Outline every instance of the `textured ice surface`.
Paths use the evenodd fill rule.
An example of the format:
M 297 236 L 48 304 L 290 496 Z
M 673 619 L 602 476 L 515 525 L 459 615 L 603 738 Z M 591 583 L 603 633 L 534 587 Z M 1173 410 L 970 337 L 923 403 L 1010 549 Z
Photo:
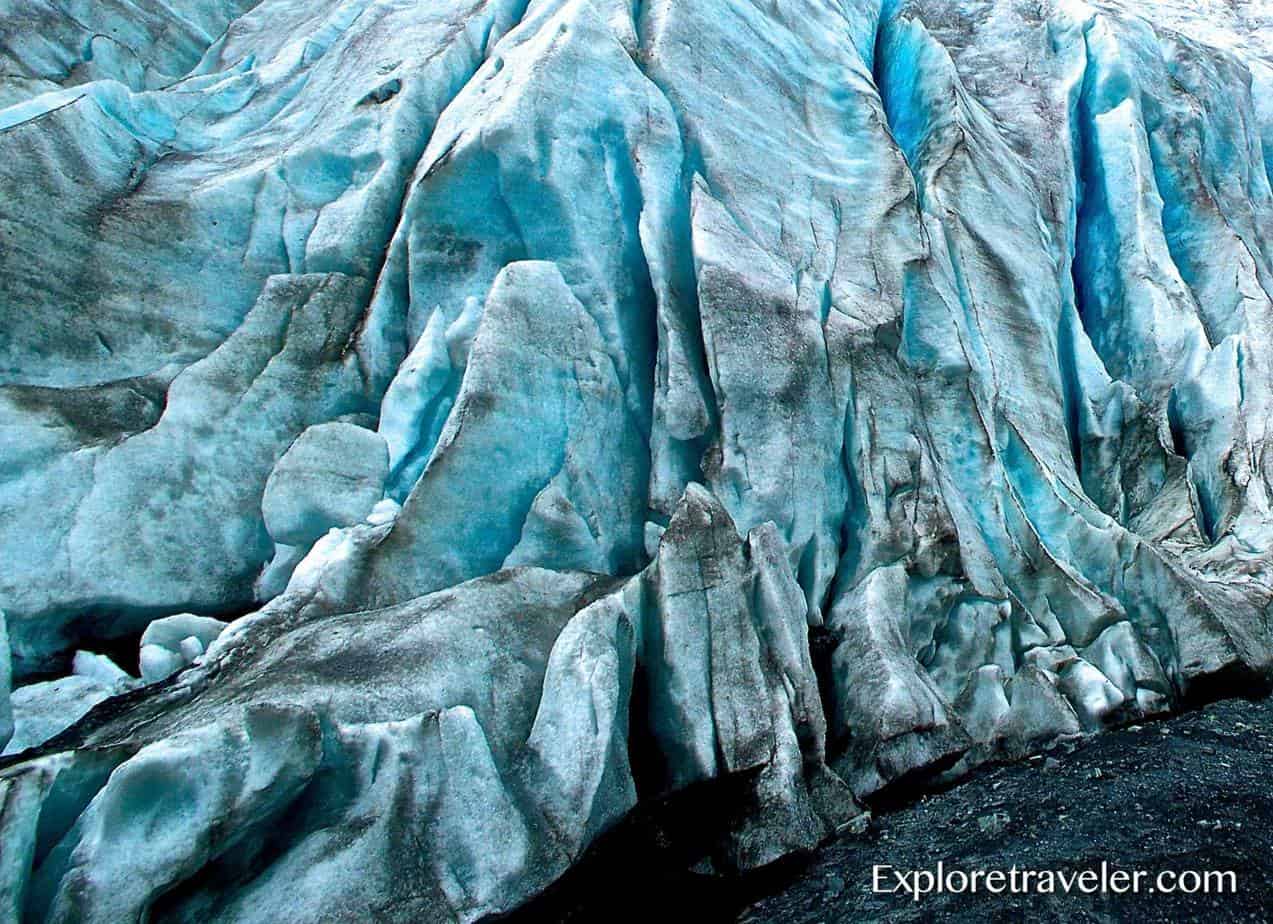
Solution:
M 139 657 L 141 678 L 148 683 L 164 679 L 192 662 L 206 651 L 226 627 L 226 623 L 210 617 L 201 617 L 191 614 L 179 614 L 152 621 L 141 635 Z
M 135 688 L 139 682 L 106 656 L 86 651 L 77 651 L 73 657 L 71 674 L 57 679 L 25 684 L 14 689 L 9 697 L 12 734 L 3 750 L 3 754 L 14 754 L 45 743 L 74 724 L 94 706 L 110 697 Z
M 14 730 L 11 700 L 12 672 L 6 621 L 3 611 L 0 611 L 0 748 L 4 748 L 10 739 Z
M 510 910 L 546 886 L 638 803 L 698 787 L 731 799 L 699 868 L 750 869 L 820 842 L 879 792 L 1269 681 L 1273 590 L 1273 23 L 1263 4 L 1049 0 L 645 0 L 278 0 L 143 4 L 0 3 L 0 600 L 9 631 L 0 665 L 0 740 L 6 737 L 10 662 L 18 728 L 0 776 L 0 913 L 40 921 L 321 919 L 472 920 Z M 87 708 L 134 684 L 88 653 L 140 639 L 143 688 Z
M 116 685 L 91 676 L 74 674 L 57 679 L 25 685 L 16 689 L 11 696 L 14 732 L 4 750 L 5 754 L 17 753 L 45 742 L 72 725 L 94 706 L 117 692 Z
M 282 456 L 271 472 L 262 497 L 262 513 L 266 528 L 276 543 L 295 546 L 310 544 L 331 528 L 352 525 L 362 520 L 383 497 L 388 464 L 385 443 L 373 432 L 351 424 L 338 422 L 316 425 L 303 432 Z

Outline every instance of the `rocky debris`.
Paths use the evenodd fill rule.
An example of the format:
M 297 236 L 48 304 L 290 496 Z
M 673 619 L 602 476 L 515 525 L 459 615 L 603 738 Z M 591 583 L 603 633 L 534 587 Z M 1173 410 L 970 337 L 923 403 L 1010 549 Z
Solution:
M 1055 769 L 1043 775 L 1027 764 L 986 769 L 955 789 L 921 798 L 878 815 L 865 838 L 843 838 L 823 849 L 806 864 L 771 880 L 736 887 L 736 892 L 752 894 L 717 918 L 759 924 L 836 924 L 859 921 L 978 920 L 1027 917 L 1032 920 L 1198 920 L 1218 915 L 1234 921 L 1261 921 L 1273 893 L 1270 827 L 1273 805 L 1264 782 L 1273 762 L 1273 700 L 1224 702 L 1135 731 L 1126 728 L 1086 739 L 1079 748 L 1054 752 Z M 871 866 L 886 863 L 898 869 L 932 869 L 939 858 L 951 869 L 1099 869 L 1102 861 L 1120 869 L 1145 871 L 1224 870 L 1236 873 L 1238 888 L 1233 894 L 930 895 L 916 905 L 907 895 L 871 895 Z M 972 821 L 1007 806 L 1013 820 L 991 839 Z M 824 885 L 830 874 L 844 879 L 846 888 L 834 891 Z M 667 913 L 657 906 L 640 909 L 648 915 Z
M 988 838 L 996 837 L 1006 830 L 1012 820 L 1011 816 L 1005 812 L 994 812 L 977 818 L 977 827 Z
M 1265 781 L 1273 755 L 1273 700 L 1221 702 L 1136 730 L 1113 730 L 1059 747 L 1047 756 L 1057 767 L 1041 775 L 1033 761 L 983 767 L 958 787 L 932 793 L 912 789 L 880 802 L 866 827 L 843 834 L 814 853 L 740 877 L 710 877 L 692 873 L 680 852 L 689 838 L 668 838 L 669 824 L 638 813 L 542 898 L 511 919 L 518 924 L 537 921 L 588 922 L 602 916 L 635 923 L 686 913 L 711 924 L 846 924 L 865 921 L 1100 920 L 1194 920 L 1216 915 L 1239 921 L 1261 921 L 1273 890 L 1270 827 L 1263 822 L 1273 811 Z M 917 904 L 908 894 L 872 894 L 873 866 L 888 864 L 899 870 L 933 870 L 940 859 L 947 869 L 1099 870 L 1103 860 L 1113 868 L 1149 871 L 1232 870 L 1239 880 L 1234 894 L 1037 895 L 928 895 Z M 994 838 L 982 833 L 979 818 L 1011 815 Z M 614 891 L 635 878 L 646 886 L 617 907 Z M 1099 766 L 1107 771 L 1099 781 L 1089 775 Z

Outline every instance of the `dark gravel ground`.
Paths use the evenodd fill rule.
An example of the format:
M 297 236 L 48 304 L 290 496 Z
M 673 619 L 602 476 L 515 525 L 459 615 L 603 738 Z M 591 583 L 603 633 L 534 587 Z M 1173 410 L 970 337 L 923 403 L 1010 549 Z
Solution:
M 1018 764 L 985 768 L 956 786 L 903 805 L 879 806 L 866 833 L 833 841 L 814 855 L 740 882 L 687 875 L 660 845 L 668 843 L 667 831 L 635 823 L 563 882 L 517 920 L 531 921 L 745 922 L 749 924 L 838 924 L 842 922 L 1016 921 L 1171 922 L 1273 921 L 1273 699 L 1222 701 L 1168 720 L 1111 731 Z M 872 894 L 872 867 L 886 864 L 901 870 L 934 869 L 940 859 L 947 869 L 1017 869 L 1073 871 L 1102 868 L 1148 871 L 1147 886 L 1162 870 L 1231 871 L 1236 874 L 1237 894 L 1016 894 L 931 894 L 916 902 L 904 894 Z M 692 825 L 693 805 L 683 810 Z
M 1063 750 L 1019 764 L 990 769 L 949 790 L 893 812 L 877 815 L 865 837 L 843 839 L 825 847 L 781 890 L 749 907 L 740 918 L 750 924 L 807 924 L 856 921 L 1082 921 L 1109 922 L 1273 920 L 1273 699 L 1256 702 L 1224 701 L 1167 721 L 1107 732 L 1087 740 L 1070 753 Z M 1149 871 L 1149 883 L 1162 870 L 1230 870 L 1236 873 L 1237 893 L 1224 895 L 1136 894 L 930 895 L 916 903 L 907 896 L 871 894 L 872 865 L 886 863 L 902 869 L 930 869 L 940 860 L 961 870 L 1018 868 L 1064 870 L 1099 869 L 1102 861 L 1121 869 Z

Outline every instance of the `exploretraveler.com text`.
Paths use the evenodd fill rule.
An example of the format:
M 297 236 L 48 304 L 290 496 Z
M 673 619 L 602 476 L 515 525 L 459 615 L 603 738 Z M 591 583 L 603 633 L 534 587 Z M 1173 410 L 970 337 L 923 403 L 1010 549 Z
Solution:
M 1142 894 L 1165 893 L 1198 894 L 1233 894 L 1237 892 L 1237 872 L 1220 870 L 1163 870 L 1154 872 L 1116 868 L 1104 861 L 1096 868 L 1071 870 L 1025 869 L 1014 866 L 1007 869 L 971 869 L 948 868 L 942 860 L 932 869 L 902 870 L 887 864 L 877 864 L 872 867 L 872 891 L 877 894 L 893 894 L 917 902 L 926 896 L 937 894 Z

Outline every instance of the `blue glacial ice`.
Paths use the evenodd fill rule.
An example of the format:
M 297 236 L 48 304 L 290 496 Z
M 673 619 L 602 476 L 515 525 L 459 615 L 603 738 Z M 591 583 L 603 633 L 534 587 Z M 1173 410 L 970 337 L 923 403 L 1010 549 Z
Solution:
M 552 883 L 636 807 L 687 791 L 726 793 L 734 808 L 705 819 L 700 870 L 751 871 L 851 827 L 871 798 L 1209 698 L 1267 687 L 1273 665 L 1273 15 L 1215 0 L 976 2 L 972 0 L 645 0 L 196 0 L 184 4 L 0 0 L 0 746 L 0 920 L 325 920 L 475 921 L 514 910 Z

